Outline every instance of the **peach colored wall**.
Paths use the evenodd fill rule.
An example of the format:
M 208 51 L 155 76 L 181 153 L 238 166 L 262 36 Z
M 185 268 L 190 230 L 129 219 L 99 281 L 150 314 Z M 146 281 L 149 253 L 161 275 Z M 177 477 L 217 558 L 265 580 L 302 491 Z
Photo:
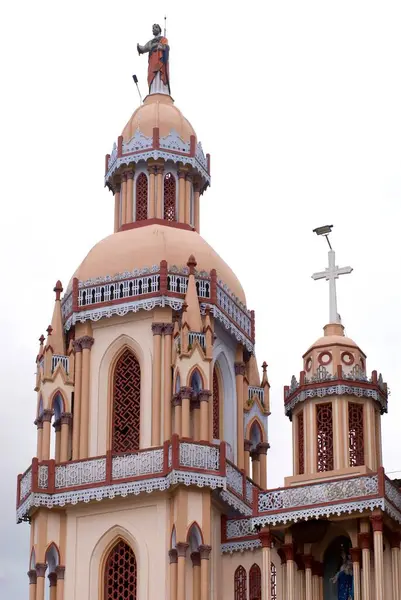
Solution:
M 43 400 L 43 405 L 44 409 L 51 409 L 50 403 L 53 395 L 55 391 L 59 389 L 62 393 L 66 402 L 65 412 L 71 412 L 71 393 L 73 389 L 73 385 L 66 385 L 63 380 L 59 370 L 55 377 L 54 381 L 47 381 L 42 384 L 41 389 L 41 393 Z
M 101 587 L 102 563 L 114 540 L 120 536 L 130 543 L 135 553 L 138 570 L 138 597 L 142 600 L 151 600 L 165 597 L 165 591 L 168 587 L 168 567 L 167 547 L 169 515 L 169 506 L 167 497 L 152 495 L 151 498 L 132 498 L 124 500 L 120 498 L 114 501 L 90 504 L 85 507 L 73 508 L 67 512 L 67 539 L 66 562 L 68 566 L 65 577 L 65 597 L 69 600 L 102 600 Z M 157 577 L 154 569 L 157 565 Z
M 251 567 L 255 562 L 262 569 L 262 553 L 261 548 L 253 551 L 240 552 L 236 552 L 232 554 L 226 554 L 222 555 L 222 586 L 220 589 L 220 594 L 215 596 L 212 600 L 231 600 L 234 596 L 234 577 L 235 571 L 240 564 L 244 567 L 248 576 L 248 583 L 247 588 L 249 594 L 249 572 Z M 276 552 L 273 548 L 272 553 L 272 561 L 275 565 L 277 570 L 277 597 L 282 599 L 281 582 L 281 561 Z
M 151 402 L 152 368 L 153 336 L 151 328 L 152 322 L 152 314 L 143 311 L 122 317 L 113 317 L 108 320 L 102 320 L 93 325 L 93 336 L 95 340 L 91 352 L 90 412 L 90 426 L 89 455 L 94 456 L 102 455 L 106 453 L 109 430 L 108 422 L 109 412 L 108 401 L 111 369 L 116 356 L 125 345 L 131 348 L 138 358 L 141 368 L 141 422 L 140 443 L 141 447 L 149 447 L 151 443 Z

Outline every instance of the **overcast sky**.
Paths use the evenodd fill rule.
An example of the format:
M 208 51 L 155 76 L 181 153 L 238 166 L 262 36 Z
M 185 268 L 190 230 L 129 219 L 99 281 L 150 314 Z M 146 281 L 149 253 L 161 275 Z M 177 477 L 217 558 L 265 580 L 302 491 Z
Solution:
M 283 414 L 282 388 L 302 367 L 301 356 L 322 331 L 328 317 L 328 286 L 324 281 L 313 282 L 310 274 L 327 266 L 326 243 L 312 234 L 312 229 L 326 223 L 335 224 L 332 240 L 340 266 L 351 265 L 355 271 L 338 282 L 339 310 L 348 333 L 368 355 L 368 369 L 381 370 L 390 387 L 389 414 L 383 418 L 384 461 L 387 472 L 401 469 L 400 426 L 400 384 L 401 288 L 400 284 L 401 112 L 401 6 L 399 1 L 319 0 L 224 2 L 131 2 L 15 0 L 3 7 L 0 47 L 2 59 L 1 126 L 2 207 L 1 228 L 2 285 L 0 318 L 3 350 L 0 365 L 2 392 L 0 566 L 0 597 L 28 598 L 28 524 L 14 525 L 16 475 L 27 468 L 36 449 L 34 374 L 38 340 L 51 320 L 54 282 L 60 278 L 65 285 L 90 248 L 113 230 L 113 197 L 103 186 L 104 158 L 139 102 L 131 77 L 135 72 L 145 94 L 147 59 L 136 54 L 136 42 L 145 43 L 151 36 L 151 25 L 168 15 L 168 36 L 171 48 L 171 87 L 175 102 L 195 128 L 206 152 L 211 152 L 212 186 L 201 199 L 201 233 L 231 266 L 245 288 L 249 308 L 256 310 L 257 359 L 269 363 L 272 413 L 270 419 L 269 486 L 281 486 L 284 476 L 291 474 L 291 426 Z

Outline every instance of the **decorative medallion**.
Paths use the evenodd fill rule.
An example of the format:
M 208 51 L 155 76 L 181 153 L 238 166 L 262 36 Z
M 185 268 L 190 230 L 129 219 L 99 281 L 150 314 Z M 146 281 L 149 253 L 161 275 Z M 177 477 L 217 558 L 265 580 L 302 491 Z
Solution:
M 327 365 L 331 363 L 332 359 L 332 355 L 331 353 L 327 351 L 322 351 L 318 356 L 318 361 L 320 365 Z
M 341 353 L 341 359 L 344 364 L 348 366 L 351 366 L 354 362 L 355 358 L 354 360 L 354 355 L 347 351 L 345 351 Z
M 312 359 L 310 356 L 305 362 L 305 368 L 306 372 L 310 372 L 310 371 L 312 367 Z

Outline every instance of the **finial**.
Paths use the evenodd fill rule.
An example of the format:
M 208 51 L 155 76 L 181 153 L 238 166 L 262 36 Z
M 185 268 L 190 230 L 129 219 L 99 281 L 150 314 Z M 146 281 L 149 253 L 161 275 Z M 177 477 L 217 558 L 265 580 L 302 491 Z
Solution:
M 194 275 L 195 273 L 195 269 L 197 265 L 197 263 L 195 257 L 191 254 L 187 262 L 187 265 L 190 271 L 190 274 Z
M 42 346 L 45 340 L 45 338 L 43 334 L 42 334 L 39 339 L 40 345 Z
M 268 365 L 265 360 L 262 365 L 263 374 L 264 373 L 266 373 Z
M 60 280 L 58 280 L 53 290 L 56 294 L 56 301 L 60 300 L 60 296 L 63 291 L 63 289 L 62 284 Z
M 48 335 L 50 336 L 52 334 L 53 328 L 51 325 L 49 325 L 46 331 L 47 331 Z
M 332 230 L 333 225 L 325 225 L 327 226 L 318 227 L 312 231 L 318 235 L 323 235 L 326 239 L 329 246 L 328 259 L 328 268 L 321 272 L 314 273 L 312 276 L 313 280 L 326 279 L 329 283 L 329 324 L 341 324 L 341 318 L 337 311 L 336 279 L 338 279 L 340 275 L 351 273 L 353 270 L 350 266 L 341 268 L 335 265 L 335 253 L 331 245 L 328 237 Z

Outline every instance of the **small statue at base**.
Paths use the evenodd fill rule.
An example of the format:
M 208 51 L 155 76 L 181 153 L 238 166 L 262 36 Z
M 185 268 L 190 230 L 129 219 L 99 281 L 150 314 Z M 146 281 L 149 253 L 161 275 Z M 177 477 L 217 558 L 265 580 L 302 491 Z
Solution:
M 148 77 L 149 93 L 165 93 L 170 94 L 169 73 L 169 47 L 167 38 L 161 35 L 161 28 L 158 24 L 154 24 L 152 30 L 154 38 L 148 42 L 143 46 L 137 44 L 138 54 L 149 53 L 148 72 Z
M 352 562 L 350 558 L 346 553 L 345 549 L 342 549 L 341 554 L 342 564 L 339 570 L 330 580 L 333 584 L 338 584 L 338 600 L 354 600 L 353 581 L 353 567 Z

